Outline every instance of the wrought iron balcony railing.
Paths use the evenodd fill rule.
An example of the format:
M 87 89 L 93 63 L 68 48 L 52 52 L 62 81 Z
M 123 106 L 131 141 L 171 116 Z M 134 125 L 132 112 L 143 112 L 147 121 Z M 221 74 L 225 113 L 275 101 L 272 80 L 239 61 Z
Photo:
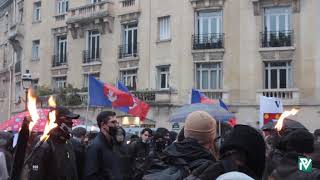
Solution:
M 120 59 L 128 57 L 138 57 L 138 43 L 134 44 L 128 44 L 120 45 L 119 48 L 119 59 Z
M 261 32 L 261 47 L 288 47 L 293 45 L 293 41 L 294 33 L 291 29 L 290 31 L 269 31 Z
M 122 7 L 127 7 L 136 5 L 135 4 L 135 0 L 123 0 L 121 1 Z
M 89 63 L 99 61 L 101 61 L 101 49 L 97 49 L 95 50 L 85 50 L 82 52 L 83 58 L 83 63 Z
M 212 33 L 208 34 L 201 34 L 193 35 L 192 38 L 192 46 L 194 50 L 205 49 L 219 49 L 224 48 L 224 33 Z
M 52 58 L 52 67 L 56 67 L 64 65 L 68 64 L 67 63 L 67 54 L 63 55 L 53 55 Z

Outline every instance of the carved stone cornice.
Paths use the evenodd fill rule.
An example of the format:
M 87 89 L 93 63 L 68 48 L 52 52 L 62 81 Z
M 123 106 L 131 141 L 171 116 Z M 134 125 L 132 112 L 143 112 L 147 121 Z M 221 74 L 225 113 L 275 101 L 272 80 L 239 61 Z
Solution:
M 66 34 L 68 31 L 68 27 L 66 26 L 62 26 L 64 27 L 60 27 L 54 28 L 51 30 L 54 35 L 62 34 Z
M 98 29 L 101 34 L 105 34 L 106 31 L 112 33 L 113 28 L 114 24 L 114 17 L 111 15 L 113 3 L 106 1 L 101 1 L 103 2 L 92 4 L 90 4 L 83 6 L 75 8 L 69 10 L 68 15 L 69 18 L 66 21 L 68 29 L 71 33 L 72 37 L 75 39 L 80 38 L 84 36 L 84 31 L 89 29 L 91 28 Z
M 82 67 L 84 73 L 93 73 L 100 72 L 101 68 L 101 62 L 92 62 L 94 63 L 83 64 Z
M 221 50 L 194 50 L 192 53 L 193 57 L 193 61 L 195 62 L 214 61 L 222 61 L 224 56 L 224 51 L 223 49 Z
M 132 13 L 131 13 L 119 15 L 120 21 L 122 23 L 130 22 L 134 21 L 138 21 L 138 20 L 140 16 L 140 12 L 134 12 Z
M 68 71 L 68 69 L 66 65 L 65 67 L 61 67 L 61 69 L 56 69 L 58 68 L 54 69 L 51 69 L 52 76 L 58 76 L 67 75 Z
M 100 33 L 101 34 L 105 34 L 106 30 L 107 31 L 110 33 L 112 33 L 114 24 L 114 17 L 108 16 L 105 17 L 92 20 L 83 20 L 76 22 L 73 23 L 67 22 L 68 26 L 68 30 L 70 31 L 73 38 L 75 39 L 79 38 L 77 37 L 83 38 L 84 34 L 85 31 L 88 30 L 93 29 L 97 29 Z
M 293 60 L 295 57 L 295 49 L 293 48 L 272 48 L 264 49 L 266 48 L 261 48 L 259 52 L 260 52 L 260 54 L 262 61 L 274 61 L 289 60 Z
M 294 13 L 299 13 L 300 11 L 300 0 L 252 0 L 254 10 L 254 14 L 255 16 L 259 16 L 261 15 L 261 11 L 263 7 L 274 6 L 283 6 L 283 5 L 287 6 L 291 6 L 293 10 Z
M 191 3 L 194 9 L 209 8 L 218 8 L 216 7 L 222 8 L 224 6 L 225 0 L 190 0 Z
M 132 60 L 128 61 L 118 61 L 119 63 L 119 67 L 120 71 L 122 69 L 134 68 L 138 68 L 139 64 L 139 60 Z

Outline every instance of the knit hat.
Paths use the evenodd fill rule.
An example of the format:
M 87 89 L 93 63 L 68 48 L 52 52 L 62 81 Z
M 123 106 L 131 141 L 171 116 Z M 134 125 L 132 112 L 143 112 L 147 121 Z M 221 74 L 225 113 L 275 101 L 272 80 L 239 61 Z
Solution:
M 314 149 L 314 139 L 312 134 L 306 130 L 304 129 L 299 129 L 292 132 L 285 137 L 286 145 L 286 150 L 289 151 L 295 151 L 299 153 L 312 153 Z
M 230 134 L 226 138 L 225 142 L 222 145 L 220 150 L 220 154 L 223 154 L 230 150 L 236 150 L 243 151 L 247 154 L 247 159 L 246 166 L 255 173 L 255 175 L 262 178 L 263 173 L 265 165 L 265 153 L 266 149 L 264 139 L 263 137 L 258 131 L 251 127 L 246 125 L 236 125 Z
M 211 115 L 206 112 L 202 111 L 196 111 L 189 114 L 186 119 L 184 127 L 184 134 L 185 138 L 192 138 L 198 141 L 198 143 L 202 145 L 210 143 L 214 143 L 213 142 L 216 136 L 216 121 Z

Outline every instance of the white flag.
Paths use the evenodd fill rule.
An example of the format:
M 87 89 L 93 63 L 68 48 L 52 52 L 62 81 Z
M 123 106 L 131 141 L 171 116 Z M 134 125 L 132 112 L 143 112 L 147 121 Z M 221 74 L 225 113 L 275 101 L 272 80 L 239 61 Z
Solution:
M 260 118 L 259 123 L 261 128 L 262 127 L 264 123 L 263 124 L 263 119 L 264 113 L 282 113 L 283 111 L 283 105 L 281 99 L 277 98 L 271 97 L 260 96 Z

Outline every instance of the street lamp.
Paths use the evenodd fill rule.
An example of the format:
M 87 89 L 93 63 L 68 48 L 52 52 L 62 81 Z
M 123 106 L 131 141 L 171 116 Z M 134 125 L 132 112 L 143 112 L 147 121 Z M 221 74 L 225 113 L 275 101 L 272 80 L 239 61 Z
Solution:
M 30 75 L 29 70 L 26 70 L 26 73 L 22 75 L 22 84 L 23 88 L 25 91 L 25 111 L 29 110 L 27 109 L 28 97 L 28 90 L 31 86 L 32 85 L 32 81 L 31 74 Z

